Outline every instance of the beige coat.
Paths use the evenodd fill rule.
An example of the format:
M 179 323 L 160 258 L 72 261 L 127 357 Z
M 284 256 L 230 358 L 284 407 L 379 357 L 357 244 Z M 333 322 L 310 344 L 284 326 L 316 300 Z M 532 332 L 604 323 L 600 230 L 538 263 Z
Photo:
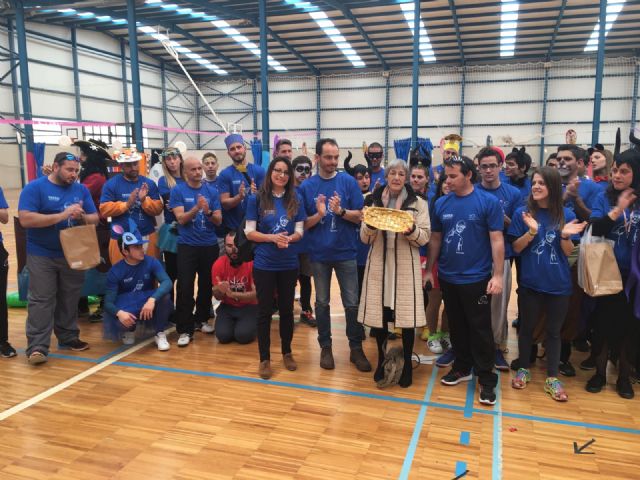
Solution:
M 362 290 L 358 314 L 358 321 L 368 326 L 382 328 L 383 310 L 385 296 L 391 297 L 389 306 L 395 311 L 395 326 L 402 328 L 411 328 L 425 326 L 426 322 L 422 285 L 422 278 L 420 262 L 419 247 L 428 243 L 430 236 L 430 221 L 427 202 L 412 192 L 407 186 L 407 197 L 401 208 L 413 214 L 416 229 L 408 235 L 380 231 L 370 227 L 363 222 L 360 231 L 360 239 L 371 246 L 368 256 L 364 274 Z M 377 206 L 382 206 L 379 191 L 369 196 L 366 203 Z

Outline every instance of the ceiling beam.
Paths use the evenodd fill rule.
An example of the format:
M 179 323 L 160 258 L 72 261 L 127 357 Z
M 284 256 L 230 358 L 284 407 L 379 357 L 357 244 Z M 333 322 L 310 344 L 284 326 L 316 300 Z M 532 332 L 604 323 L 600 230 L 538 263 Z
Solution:
M 453 19 L 456 36 L 457 41 L 461 59 L 462 65 L 466 64 L 465 63 L 464 49 L 463 48 L 460 29 L 458 19 L 456 8 L 454 0 L 449 0 L 449 5 Z M 432 45 L 433 47 L 433 42 Z
M 567 2 L 567 0 L 563 0 L 560 8 L 560 12 L 557 19 L 554 29 L 552 37 L 546 57 L 547 61 L 550 61 L 556 41 L 559 28 L 563 18 Z

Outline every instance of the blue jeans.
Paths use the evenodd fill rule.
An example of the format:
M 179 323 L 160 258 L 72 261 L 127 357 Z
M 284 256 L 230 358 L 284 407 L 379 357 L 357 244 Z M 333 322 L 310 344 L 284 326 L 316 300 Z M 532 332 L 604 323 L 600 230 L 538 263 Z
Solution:
M 346 334 L 349 340 L 350 349 L 361 347 L 364 336 L 364 327 L 357 322 L 357 317 L 359 300 L 358 295 L 358 277 L 356 259 L 332 262 L 311 262 L 316 296 L 315 308 L 318 331 L 318 341 L 321 348 L 332 345 L 331 331 L 330 300 L 330 289 L 332 274 L 332 270 L 335 270 L 340 289 L 342 302 L 345 311 L 346 323 Z

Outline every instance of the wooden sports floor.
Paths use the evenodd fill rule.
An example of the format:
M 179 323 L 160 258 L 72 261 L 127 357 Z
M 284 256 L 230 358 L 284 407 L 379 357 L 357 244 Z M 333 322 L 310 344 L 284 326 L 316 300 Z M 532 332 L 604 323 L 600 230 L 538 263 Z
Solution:
M 510 373 L 501 374 L 498 403 L 489 409 L 478 404 L 474 382 L 446 388 L 438 382 L 443 371 L 427 364 L 415 368 L 413 387 L 378 390 L 369 374 L 359 373 L 350 363 L 337 285 L 332 294 L 335 371 L 320 370 L 316 331 L 305 325 L 296 325 L 293 351 L 300 367 L 295 373 L 284 370 L 280 362 L 277 321 L 273 321 L 272 352 L 275 374 L 270 382 L 257 378 L 258 356 L 256 343 L 244 346 L 217 344 L 213 336 L 197 333 L 195 342 L 183 350 L 175 346 L 175 334 L 170 335 L 172 349 L 163 353 L 147 342 L 127 348 L 101 339 L 101 324 L 81 323 L 82 338 L 91 343 L 91 349 L 77 354 L 59 351 L 54 338 L 49 363 L 38 367 L 28 366 L 25 356 L 24 309 L 10 309 L 10 340 L 20 351 L 18 358 L 0 360 L 0 480 L 34 479 L 376 479 L 640 479 L 640 401 L 620 399 L 611 386 L 597 396 L 584 391 L 584 384 L 592 373 L 578 370 L 578 376 L 565 382 L 570 398 L 566 404 L 557 404 L 543 393 L 544 360 L 533 368 L 534 381 L 523 392 L 510 388 Z M 1 227 L 12 260 L 9 291 L 15 290 L 15 244 L 12 228 Z M 364 346 L 370 359 L 375 360 L 375 341 L 367 339 Z M 516 353 L 515 332 L 511 331 L 509 360 Z M 7 197 L 15 212 L 17 191 L 7 191 Z M 416 340 L 416 353 L 429 354 L 424 342 Z M 581 453 L 574 453 L 574 441 L 579 447 L 594 439 Z M 586 354 L 575 353 L 572 359 L 576 367 Z

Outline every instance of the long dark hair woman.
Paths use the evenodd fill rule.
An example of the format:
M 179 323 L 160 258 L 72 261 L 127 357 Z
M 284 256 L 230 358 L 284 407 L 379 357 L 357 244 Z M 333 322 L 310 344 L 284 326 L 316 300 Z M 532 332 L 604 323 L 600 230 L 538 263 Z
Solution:
M 610 171 L 611 182 L 605 191 L 598 196 L 593 207 L 591 217 L 593 235 L 606 237 L 614 242 L 614 254 L 625 285 L 631 272 L 632 254 L 640 232 L 640 202 L 638 202 L 638 192 L 640 188 L 640 151 L 631 149 L 615 155 L 614 163 Z M 616 391 L 622 398 L 629 399 L 634 397 L 634 392 L 629 378 L 635 359 L 638 336 L 638 319 L 634 316 L 633 303 L 623 291 L 617 294 L 597 297 L 594 315 L 595 320 L 592 347 L 592 354 L 596 361 L 596 374 L 586 383 L 586 391 L 598 394 L 606 384 L 606 366 L 609 359 L 618 359 L 618 378 L 616 384 Z M 640 142 L 632 136 L 631 141 L 640 147 Z M 619 137 L 616 150 L 619 153 Z
M 560 333 L 569 305 L 569 299 L 573 290 L 568 259 L 573 249 L 572 236 L 579 234 L 585 228 L 586 222 L 578 223 L 573 212 L 563 206 L 561 177 L 557 170 L 549 167 L 542 167 L 535 172 L 532 178 L 530 194 L 527 205 L 515 211 L 508 232 L 514 251 L 521 256 L 521 280 L 519 286 L 520 326 L 518 341 L 520 367 L 512 381 L 512 388 L 524 389 L 531 379 L 529 353 L 532 347 L 534 330 L 543 313 L 546 313 L 546 326 L 545 341 L 547 360 L 547 376 L 543 389 L 556 401 L 567 401 L 568 397 L 561 382 L 557 379 L 560 360 L 561 337 Z
M 291 371 L 298 369 L 292 354 L 291 347 L 293 332 L 293 308 L 295 288 L 299 267 L 298 250 L 290 247 L 291 243 L 297 242 L 302 239 L 306 215 L 301 201 L 296 192 L 293 167 L 290 161 L 283 157 L 276 157 L 269 165 L 262 186 L 256 195 L 251 195 L 248 199 L 245 233 L 248 239 L 256 243 L 253 273 L 258 301 L 258 321 L 257 328 L 260 358 L 259 369 L 259 376 L 264 379 L 270 378 L 273 374 L 270 361 L 270 337 L 273 300 L 276 294 L 280 318 L 279 324 L 284 367 Z

